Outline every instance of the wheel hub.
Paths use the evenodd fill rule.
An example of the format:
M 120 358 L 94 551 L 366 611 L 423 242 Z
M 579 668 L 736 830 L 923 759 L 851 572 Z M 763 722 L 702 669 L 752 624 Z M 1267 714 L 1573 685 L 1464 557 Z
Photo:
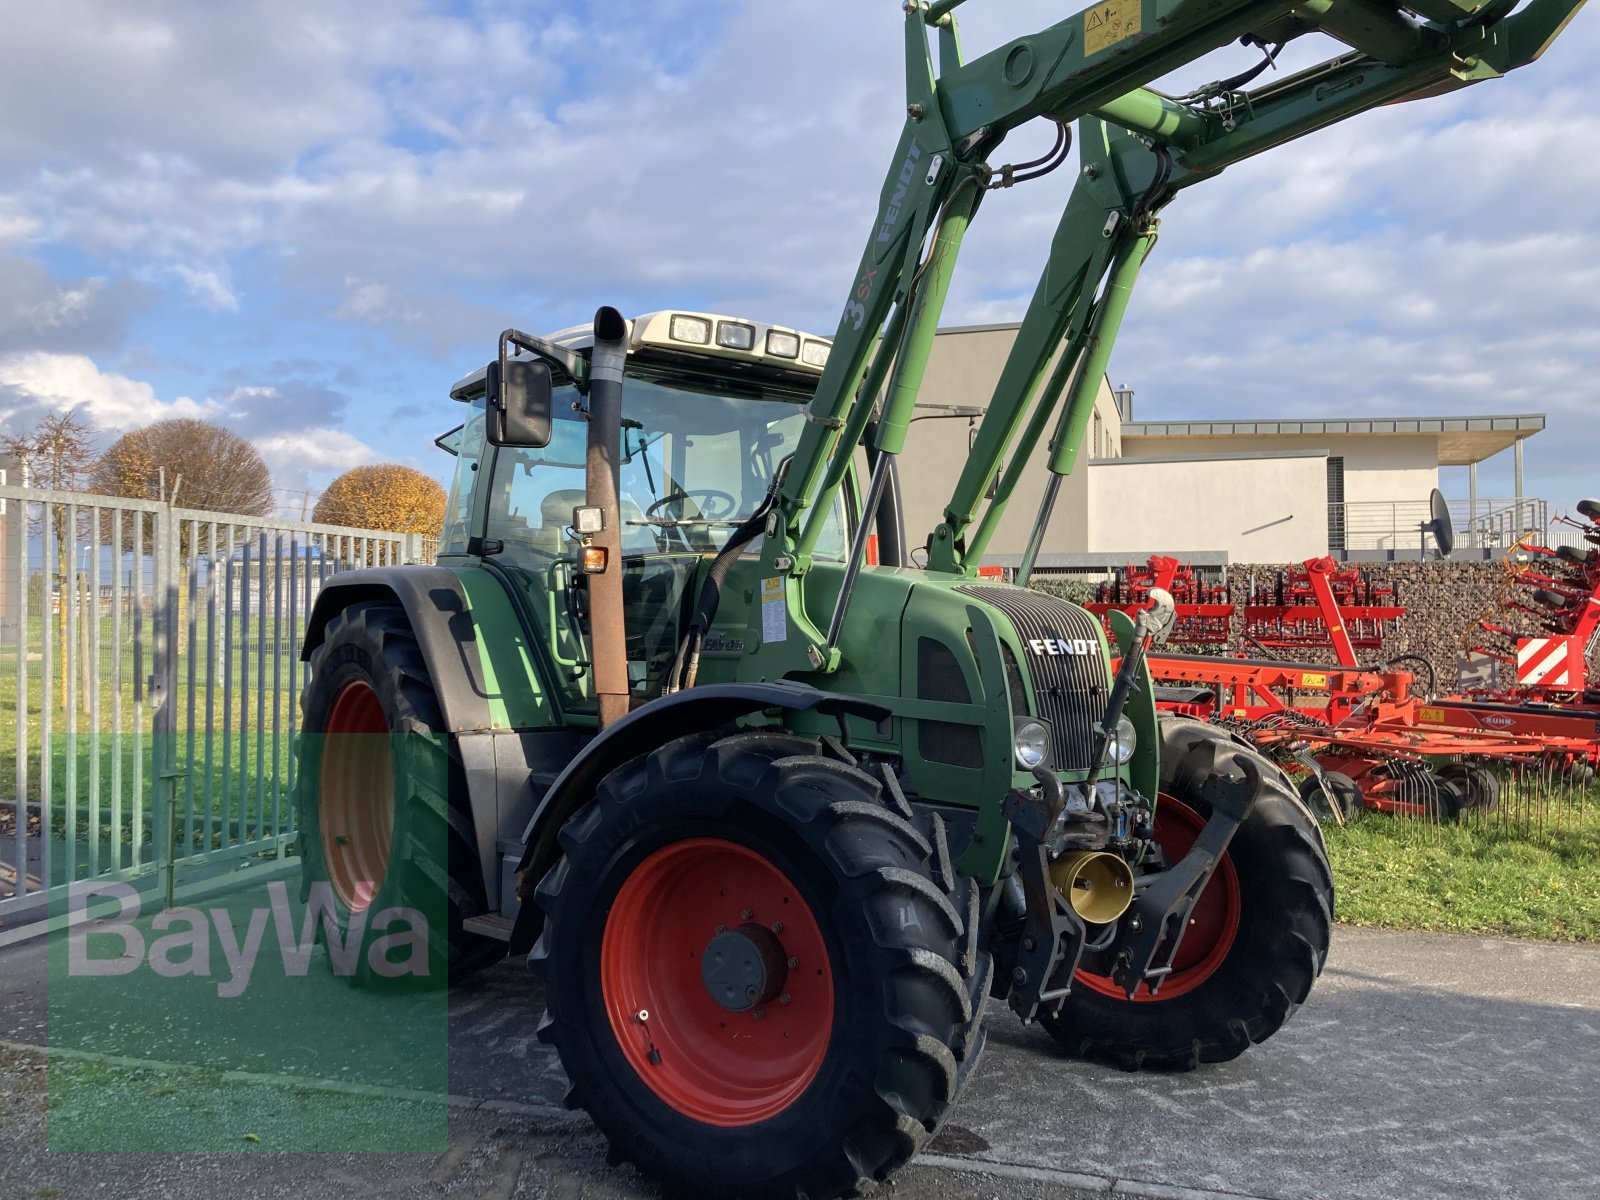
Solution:
M 702 981 L 712 1000 L 730 1012 L 744 1012 L 770 1002 L 781 993 L 787 977 L 786 957 L 782 944 L 772 930 L 754 923 L 746 923 L 734 929 L 722 929 L 711 938 L 701 957 Z

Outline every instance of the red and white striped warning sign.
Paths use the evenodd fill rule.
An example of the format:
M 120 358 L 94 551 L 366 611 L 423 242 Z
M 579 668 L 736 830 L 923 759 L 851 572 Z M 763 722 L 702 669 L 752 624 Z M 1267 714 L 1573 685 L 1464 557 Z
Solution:
M 1549 687 L 1573 687 L 1573 666 L 1582 662 L 1581 652 L 1575 652 L 1572 643 L 1575 639 L 1566 637 L 1519 638 L 1517 654 L 1517 678 L 1519 684 Z

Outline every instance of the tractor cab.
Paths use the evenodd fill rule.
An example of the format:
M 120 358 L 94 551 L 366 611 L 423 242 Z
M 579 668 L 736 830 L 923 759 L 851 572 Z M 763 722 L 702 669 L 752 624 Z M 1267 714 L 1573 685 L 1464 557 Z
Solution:
M 684 610 L 711 558 L 764 501 L 798 445 L 806 420 L 805 411 L 828 353 L 829 341 L 779 326 L 701 313 L 656 312 L 631 322 L 617 459 L 617 493 L 630 701 L 635 704 L 658 696 L 683 633 Z M 559 701 L 570 714 L 592 711 L 595 706 L 583 534 L 575 512 L 586 505 L 586 398 L 559 367 L 551 375 L 549 438 L 544 446 L 491 445 L 485 434 L 496 364 L 490 363 L 458 382 L 449 394 L 470 409 L 466 421 L 436 441 L 457 459 L 439 553 L 441 565 L 484 561 L 503 573 L 525 606 L 548 654 Z M 816 553 L 823 560 L 844 558 L 850 525 L 848 490 L 835 500 Z M 588 326 L 552 334 L 546 341 L 587 359 L 594 337 Z M 739 639 L 717 635 L 702 652 L 738 657 Z

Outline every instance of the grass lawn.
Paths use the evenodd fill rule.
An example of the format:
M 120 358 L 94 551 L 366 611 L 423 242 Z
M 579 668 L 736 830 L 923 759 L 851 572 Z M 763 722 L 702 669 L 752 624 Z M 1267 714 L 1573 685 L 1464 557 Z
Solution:
M 1585 804 L 1581 818 L 1535 837 L 1489 826 L 1438 825 L 1368 812 L 1344 827 L 1323 827 L 1336 882 L 1339 920 L 1356 925 L 1516 936 L 1567 941 L 1600 941 L 1600 805 Z

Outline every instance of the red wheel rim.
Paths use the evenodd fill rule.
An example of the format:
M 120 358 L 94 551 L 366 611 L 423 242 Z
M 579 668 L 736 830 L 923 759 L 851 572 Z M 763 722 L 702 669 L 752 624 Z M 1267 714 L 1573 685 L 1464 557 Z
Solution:
M 1143 983 L 1132 997 L 1135 1002 L 1159 1002 L 1176 998 L 1202 985 L 1224 961 L 1235 940 L 1242 910 L 1237 872 L 1229 855 L 1224 856 L 1191 913 L 1189 926 L 1173 962 L 1173 970 L 1154 996 Z M 1197 811 L 1163 792 L 1157 805 L 1154 834 L 1169 862 L 1177 862 L 1186 854 L 1206 824 Z M 1093 991 L 1122 1000 L 1127 999 L 1124 989 L 1107 976 L 1096 975 L 1080 969 L 1074 978 Z
M 736 1128 L 769 1119 L 793 1104 L 815 1077 L 827 1052 L 833 1022 L 834 986 L 825 940 L 809 905 L 789 878 L 756 850 L 722 839 L 697 837 L 656 850 L 634 869 L 619 891 L 607 917 L 601 947 L 601 987 L 611 1029 L 628 1062 L 654 1094 L 679 1113 L 708 1125 Z M 751 1011 L 732 1012 L 713 999 L 702 979 L 702 956 L 718 931 L 758 924 L 775 932 L 787 962 L 781 996 Z
M 375 691 L 363 680 L 346 684 L 335 697 L 324 736 L 319 779 L 318 814 L 323 852 L 329 880 L 339 899 L 354 913 L 369 907 L 386 874 L 393 833 L 393 767 L 387 721 Z

